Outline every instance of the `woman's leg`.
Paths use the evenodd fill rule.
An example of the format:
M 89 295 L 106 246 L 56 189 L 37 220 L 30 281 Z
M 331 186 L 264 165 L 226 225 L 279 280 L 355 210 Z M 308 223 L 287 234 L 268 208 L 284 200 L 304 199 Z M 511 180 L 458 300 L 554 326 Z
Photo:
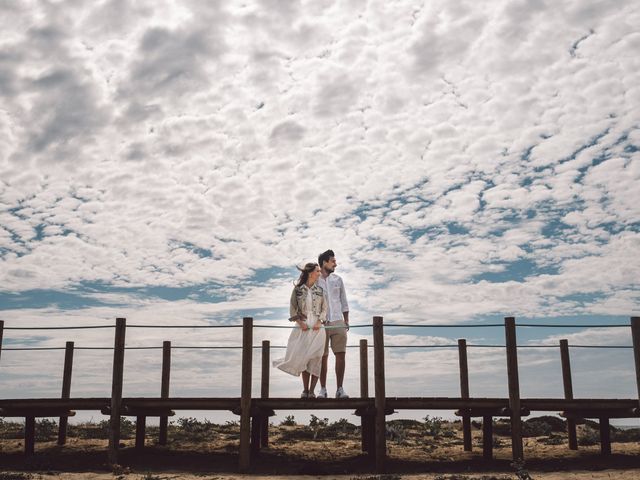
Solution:
M 302 377 L 303 389 L 306 393 L 307 392 L 309 391 L 309 387 L 310 375 L 307 371 L 303 371 L 301 375 Z

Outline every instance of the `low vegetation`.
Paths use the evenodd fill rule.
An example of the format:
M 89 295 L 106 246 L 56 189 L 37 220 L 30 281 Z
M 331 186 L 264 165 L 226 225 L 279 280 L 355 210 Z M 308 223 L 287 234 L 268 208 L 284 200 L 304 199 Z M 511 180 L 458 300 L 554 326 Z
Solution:
M 386 437 L 391 444 L 406 445 L 419 442 L 427 446 L 449 441 L 452 445 L 458 443 L 462 426 L 461 422 L 448 422 L 439 417 L 425 416 L 422 421 L 401 419 L 387 421 L 386 426 Z M 360 437 L 360 427 L 343 418 L 333 422 L 312 414 L 308 424 L 298 424 L 292 414 L 280 422 L 277 433 L 280 439 L 285 441 L 302 440 L 321 441 L 329 439 L 344 439 Z M 173 419 L 169 424 L 168 434 L 170 441 L 198 442 L 223 438 L 227 440 L 237 440 L 239 436 L 239 421 L 229 421 L 222 425 L 190 417 Z M 538 442 L 548 445 L 559 445 L 567 442 L 565 421 L 559 417 L 546 416 L 527 419 L 522 422 L 523 437 L 536 437 Z M 67 438 L 92 439 L 107 439 L 109 431 L 109 420 L 105 419 L 97 422 L 87 422 L 68 425 Z M 599 445 L 600 438 L 598 422 L 582 420 L 578 422 L 578 442 L 580 446 Z M 43 418 L 36 421 L 36 441 L 56 441 L 58 434 L 58 423 L 56 419 Z M 24 422 L 0 420 L 0 439 L 24 439 Z M 640 442 L 640 428 L 622 429 L 611 426 L 611 441 L 616 442 Z M 499 437 L 510 437 L 511 427 L 509 419 L 500 418 L 493 421 L 494 446 L 499 449 L 503 444 Z M 122 416 L 120 425 L 121 439 L 126 440 L 135 438 L 135 422 Z M 158 426 L 147 426 L 148 437 L 158 438 Z M 471 427 L 479 431 L 482 427 L 482 422 L 474 420 Z

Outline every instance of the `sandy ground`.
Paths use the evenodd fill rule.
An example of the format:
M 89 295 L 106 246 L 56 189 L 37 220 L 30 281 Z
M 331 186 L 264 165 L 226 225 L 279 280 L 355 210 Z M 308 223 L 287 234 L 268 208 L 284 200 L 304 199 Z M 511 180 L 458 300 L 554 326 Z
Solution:
M 153 436 L 147 436 L 147 445 L 143 451 L 136 450 L 132 439 L 123 440 L 120 453 L 120 467 L 112 468 L 107 463 L 107 441 L 70 438 L 67 445 L 61 447 L 52 442 L 37 442 L 35 456 L 24 457 L 22 440 L 0 440 L 0 480 L 72 479 L 121 480 L 210 479 L 289 479 L 338 478 L 346 480 L 517 480 L 538 479 L 553 480 L 592 479 L 640 479 L 640 448 L 637 442 L 613 443 L 611 457 L 601 457 L 599 445 L 583 446 L 577 451 L 568 450 L 565 436 L 554 434 L 554 438 L 560 442 L 550 442 L 550 437 L 526 437 L 524 444 L 526 463 L 523 471 L 518 474 L 512 465 L 509 437 L 494 437 L 494 460 L 484 461 L 482 455 L 480 432 L 474 431 L 473 452 L 464 452 L 459 427 L 454 425 L 450 435 L 435 438 L 407 428 L 401 438 L 388 439 L 387 475 L 374 474 L 375 461 L 361 450 L 360 437 L 354 432 L 342 432 L 330 438 L 309 438 L 309 430 L 301 432 L 300 427 L 271 427 L 270 445 L 253 456 L 250 475 L 238 475 L 238 432 L 232 429 L 213 433 L 198 441 L 185 437 L 171 437 L 168 446 L 159 446 Z
M 76 473 L 34 474 L 30 477 L 20 477 L 21 473 L 7 472 L 6 475 L 19 475 L 15 477 L 8 476 L 3 478 L 42 480 L 50 479 L 75 480 L 113 480 L 117 478 L 123 478 L 129 480 L 170 480 L 174 479 L 195 480 L 209 479 L 214 480 L 260 480 L 264 479 L 275 480 L 325 480 L 329 479 L 352 480 L 505 480 L 518 479 L 518 476 L 495 472 L 485 472 L 481 474 L 430 474 L 408 475 L 372 475 L 368 476 L 336 475 L 315 476 L 311 475 L 261 475 L 197 475 L 181 472 L 175 472 L 159 474 L 137 474 L 133 473 L 120 477 L 111 473 L 82 472 Z M 639 478 L 639 470 L 605 470 L 597 472 L 587 471 L 544 473 L 533 472 L 530 478 L 537 480 L 568 480 L 591 479 L 596 480 L 609 479 L 634 480 Z

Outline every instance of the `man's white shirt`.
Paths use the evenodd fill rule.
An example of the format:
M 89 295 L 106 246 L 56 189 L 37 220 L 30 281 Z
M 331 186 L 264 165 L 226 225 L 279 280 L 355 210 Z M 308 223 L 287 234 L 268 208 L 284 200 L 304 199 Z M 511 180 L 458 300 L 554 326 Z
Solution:
M 319 277 L 317 283 L 323 290 L 328 306 L 327 321 L 340 321 L 344 320 L 343 313 L 349 311 L 349 307 L 343 282 L 341 278 L 337 275 L 332 273 L 327 278 Z

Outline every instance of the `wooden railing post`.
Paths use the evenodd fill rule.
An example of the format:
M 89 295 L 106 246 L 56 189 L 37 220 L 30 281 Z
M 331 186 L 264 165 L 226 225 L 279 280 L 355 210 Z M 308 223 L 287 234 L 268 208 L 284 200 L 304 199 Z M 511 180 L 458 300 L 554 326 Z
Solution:
M 639 403 L 640 401 L 640 317 L 631 317 L 631 323 L 632 337 L 635 365 L 636 381 Z
M 359 342 L 360 366 L 360 398 L 369 398 L 368 387 L 368 344 L 367 339 L 361 339 Z
M 560 348 L 563 380 L 564 398 L 569 400 L 573 399 L 572 380 L 568 342 L 566 339 L 560 339 Z M 567 428 L 569 447 L 572 450 L 578 450 L 576 422 L 574 418 L 569 416 L 566 418 L 567 424 Z
M 243 320 L 242 367 L 241 390 L 241 400 L 240 439 L 239 468 L 241 472 L 247 472 L 250 466 L 250 432 L 251 410 L 251 393 L 252 371 L 252 347 L 253 337 L 252 333 L 253 323 L 253 318 L 246 316 Z
M 374 425 L 372 422 L 373 418 L 366 410 L 368 409 L 363 409 L 360 416 L 361 424 L 361 450 L 374 455 L 375 432 Z M 366 339 L 361 339 L 359 342 L 360 366 L 360 398 L 369 398 L 368 383 L 368 343 Z
M 2 320 L 0 320 L 0 358 L 1 360 L 2 347 L 3 339 L 4 321 Z
M 493 456 L 493 417 L 490 415 L 483 415 L 483 424 L 482 426 L 483 430 L 482 434 L 483 438 L 483 458 L 486 460 L 492 460 Z
M 163 341 L 162 371 L 161 374 L 161 398 L 169 398 L 170 386 L 171 351 L 171 341 Z M 159 420 L 159 445 L 166 445 L 168 437 L 168 416 L 161 416 Z
M 519 380 L 517 354 L 517 345 L 515 321 L 515 317 L 505 317 L 506 352 L 509 394 L 509 405 L 511 412 L 512 455 L 514 460 L 521 461 L 524 459 L 521 419 L 521 407 L 519 385 Z
M 74 342 L 70 341 L 66 342 L 65 353 L 61 398 L 66 399 L 70 398 L 71 381 L 74 349 Z M 66 442 L 68 419 L 67 415 L 59 418 L 58 445 L 64 445 Z
M 262 343 L 261 390 L 261 398 L 269 398 L 270 366 L 271 368 L 270 359 L 270 340 L 263 340 Z M 261 418 L 260 433 L 260 445 L 263 447 L 267 447 L 269 442 L 269 417 L 264 411 Z
M 385 414 L 386 404 L 385 381 L 384 346 L 383 317 L 379 316 L 373 316 L 374 357 L 375 406 L 376 411 L 375 424 L 375 458 L 376 472 L 383 473 L 385 468 L 386 450 L 386 418 Z
M 126 322 L 126 318 L 117 318 L 116 323 L 113 362 L 112 390 L 110 414 L 109 451 L 108 458 L 111 465 L 118 465 L 118 452 L 120 437 L 120 418 L 122 399 L 123 384 L 124 362 L 125 344 Z
M 458 339 L 459 360 L 460 378 L 460 383 L 461 399 L 469 399 L 469 380 L 468 371 L 467 350 L 466 339 Z M 471 420 L 470 416 L 467 414 L 462 414 L 463 437 L 464 451 L 472 451 Z

